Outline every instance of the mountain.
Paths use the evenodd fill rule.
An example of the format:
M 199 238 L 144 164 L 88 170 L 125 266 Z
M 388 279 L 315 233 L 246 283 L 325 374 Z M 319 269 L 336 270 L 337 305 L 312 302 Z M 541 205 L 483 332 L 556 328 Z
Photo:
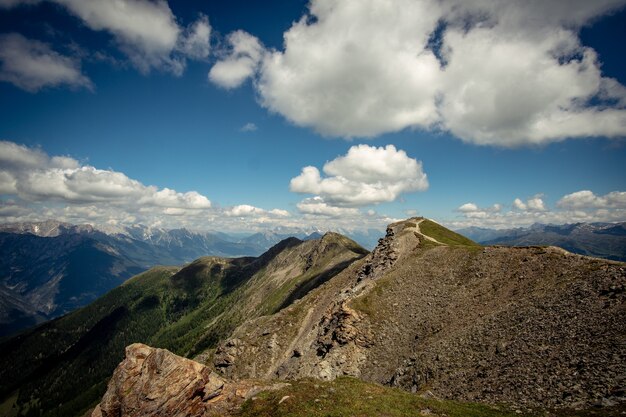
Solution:
M 14 401 L 15 407 L 23 412 L 39 413 L 45 416 L 67 416 L 80 415 L 100 398 L 115 367 L 123 358 L 125 347 L 131 343 L 142 342 L 168 349 L 177 354 L 192 357 L 212 349 L 241 323 L 264 314 L 271 314 L 295 302 L 307 293 L 330 279 L 367 252 L 356 243 L 338 234 L 327 233 L 321 239 L 304 241 L 294 238 L 284 240 L 259 257 L 229 258 L 203 257 L 183 267 L 156 267 L 130 279 L 86 307 L 27 331 L 0 344 L 0 399 Z
M 28 327 L 59 316 L 89 303 L 134 275 L 155 265 L 180 265 L 205 255 L 230 256 L 258 255 L 268 248 L 225 240 L 223 236 L 211 233 L 197 233 L 182 229 L 167 230 L 142 226 L 123 228 L 109 227 L 101 230 L 90 225 L 74 225 L 50 220 L 43 222 L 7 224 L 0 225 L 0 248 L 2 255 L 0 262 L 0 337 L 6 336 Z
M 490 229 L 473 227 L 458 230 L 458 232 L 469 237 L 482 244 L 491 245 L 525 246 L 530 245 L 548 245 L 557 246 L 574 253 L 614 260 L 626 261 L 626 223 L 574 223 L 576 224 L 552 225 L 535 224 L 527 228 L 501 229 Z
M 202 363 L 192 365 L 156 349 L 133 345 L 109 384 L 107 392 L 91 416 L 116 415 L 121 417 L 155 415 L 173 404 L 187 415 L 370 415 L 510 416 L 518 414 L 564 416 L 617 416 L 626 411 L 626 352 L 623 341 L 626 336 L 626 268 L 625 264 L 576 255 L 555 247 L 484 247 L 427 219 L 415 218 L 390 225 L 384 238 L 372 252 L 294 302 L 274 313 L 243 321 L 227 339 L 195 358 Z M 195 390 L 170 391 L 166 388 L 186 381 Z M 499 405 L 495 408 L 462 403 L 458 400 Z M 409 393 L 401 395 L 378 384 L 404 389 Z M 177 368 L 191 369 L 198 373 L 194 376 Z M 277 379 L 289 383 L 277 387 Z M 160 398 L 158 405 L 149 398 Z
M 184 229 L 166 229 L 141 225 L 125 226 L 93 226 L 88 224 L 77 225 L 51 220 L 40 222 L 30 222 L 6 224 L 0 224 L 0 232 L 16 234 L 30 234 L 42 237 L 55 237 L 63 235 L 87 235 L 97 240 L 122 249 L 127 256 L 145 267 L 149 267 L 158 264 L 182 264 L 193 260 L 201 256 L 257 256 L 273 246 L 274 242 L 268 246 L 256 246 L 248 245 L 224 233 L 216 232 L 197 232 Z
M 295 380 L 307 377 L 329 380 L 345 375 L 414 392 L 430 392 L 437 398 L 507 404 L 528 410 L 570 407 L 585 408 L 595 404 L 614 405 L 625 399 L 626 351 L 623 341 L 626 336 L 626 268 L 624 264 L 575 255 L 554 247 L 483 247 L 428 220 L 412 219 L 390 225 L 386 236 L 371 254 L 347 268 L 324 285 L 312 291 L 298 303 L 276 313 L 243 323 L 229 339 L 220 344 L 210 361 L 219 373 L 230 380 L 273 379 Z
M 369 255 L 353 241 L 332 232 L 317 240 L 286 239 L 259 258 L 202 258 L 181 269 L 158 268 L 139 275 L 82 309 L 0 344 L 0 408 L 50 415 L 75 416 L 96 405 L 92 417 L 169 415 L 174 406 L 180 416 L 413 415 L 481 416 L 541 415 L 564 416 L 617 416 L 626 411 L 626 308 L 626 264 L 573 254 L 556 247 L 520 247 L 482 246 L 428 219 L 414 218 L 389 225 L 386 235 Z M 126 357 L 114 371 L 126 349 Z
M 2 256 L 0 260 L 0 338 L 25 328 L 64 314 L 89 303 L 101 295 L 125 281 L 129 277 L 143 270 L 143 266 L 123 255 L 115 246 L 81 233 L 60 234 L 45 230 L 54 237 L 43 237 L 27 234 L 0 233 L 0 252 Z

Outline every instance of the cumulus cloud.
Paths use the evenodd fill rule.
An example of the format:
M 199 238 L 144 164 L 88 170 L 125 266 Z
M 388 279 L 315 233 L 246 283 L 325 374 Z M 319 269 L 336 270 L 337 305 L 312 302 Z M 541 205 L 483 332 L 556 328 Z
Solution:
M 343 1 L 314 0 L 310 4 L 310 14 L 303 17 L 284 34 L 285 51 L 274 51 L 263 60 L 258 86 L 262 105 L 299 125 L 312 127 L 324 135 L 368 137 L 409 127 L 430 126 L 438 120 L 435 103 L 440 65 L 432 51 L 424 48 L 439 19 L 441 8 L 436 1 L 423 3 L 411 0 L 383 1 L 369 0 Z
M 583 25 L 626 4 L 624 0 L 544 2 L 421 0 L 345 0 L 311 0 L 308 13 L 284 33 L 284 48 L 263 53 L 258 71 L 254 59 L 221 61 L 212 71 L 216 82 L 227 88 L 234 88 L 256 72 L 255 84 L 261 104 L 271 111 L 281 114 L 296 125 L 310 127 L 325 135 L 341 137 L 371 137 L 408 128 L 447 130 L 465 141 L 482 145 L 514 146 L 545 143 L 573 137 L 605 136 L 618 137 L 626 135 L 626 88 L 613 79 L 602 76 L 601 65 L 594 50 L 582 44 L 577 33 Z
M 34 40 L 28 39 L 16 33 L 0 35 L 0 81 L 10 82 L 18 87 L 31 92 L 35 92 L 46 87 L 68 86 L 72 88 L 85 88 L 89 90 L 93 90 L 93 85 L 89 78 L 82 74 L 79 60 L 59 54 L 50 48 L 47 44 Z
M 87 165 L 82 165 L 74 158 L 59 156 L 51 157 L 41 150 L 31 148 L 8 141 L 0 141 L 0 189 L 3 194 L 15 195 L 26 201 L 39 202 L 55 201 L 68 204 L 101 202 L 128 208 L 149 207 L 157 207 L 191 209 L 205 209 L 211 207 L 210 200 L 194 191 L 182 193 L 166 188 L 160 190 L 154 186 L 147 186 L 136 180 L 129 178 L 123 173 L 110 170 L 103 170 Z
M 210 50 L 210 40 L 212 29 L 207 16 L 201 15 L 198 20 L 191 25 L 187 30 L 185 35 L 179 38 L 179 50 L 183 52 L 186 56 L 197 59 L 205 59 L 209 56 Z
M 246 217 L 257 214 L 261 214 L 264 210 L 258 208 L 250 205 L 237 205 L 226 211 L 226 215 Z
M 462 205 L 457 209 L 457 210 L 464 213 L 475 212 L 479 210 L 478 206 L 476 204 L 472 203 L 466 203 Z
M 355 208 L 343 207 L 337 207 L 327 204 L 321 197 L 317 196 L 311 198 L 307 198 L 298 203 L 297 207 L 300 213 L 312 215 L 318 215 L 332 217 L 340 217 L 348 215 L 354 216 L 359 214 L 359 210 Z
M 215 206 L 207 197 L 195 191 L 184 192 L 144 184 L 118 171 L 100 169 L 83 163 L 69 156 L 52 156 L 38 148 L 29 147 L 8 141 L 0 141 L 0 221 L 4 223 L 53 219 L 79 224 L 88 223 L 103 227 L 142 224 L 155 227 L 172 228 L 185 227 L 194 230 L 211 230 L 245 232 L 251 233 L 279 227 L 283 228 L 319 230 L 352 230 L 383 229 L 387 224 L 397 220 L 370 210 L 365 214 L 353 207 L 335 207 L 325 202 L 318 196 L 306 199 L 297 205 L 298 214 L 294 215 L 285 209 L 277 208 L 267 209 L 248 204 L 240 204 L 228 207 Z
M 626 209 L 626 192 L 621 192 L 617 191 L 609 193 L 603 196 L 598 196 L 589 190 L 583 190 L 563 196 L 557 203 L 557 206 L 562 208 L 569 209 L 605 208 L 615 208 Z
M 499 213 L 503 207 L 499 204 L 495 204 L 490 207 L 484 208 L 479 207 L 477 204 L 469 202 L 462 205 L 455 210 L 462 213 L 464 217 L 469 218 L 477 219 L 486 218 L 495 213 Z
M 512 205 L 515 209 L 522 211 L 545 211 L 546 209 L 545 204 L 542 198 L 541 193 L 530 198 L 525 202 L 519 198 L 515 198 Z
M 228 35 L 227 40 L 229 46 L 228 53 L 224 58 L 216 62 L 208 74 L 209 80 L 223 88 L 229 89 L 234 88 L 239 86 L 254 74 L 256 70 L 264 52 L 264 48 L 258 39 L 246 32 L 239 30 Z
M 258 128 L 256 124 L 251 122 L 248 122 L 239 129 L 242 132 L 253 132 L 257 130 L 258 130 Z
M 444 222 L 451 227 L 458 228 L 473 226 L 496 228 L 526 227 L 534 223 L 553 224 L 561 224 L 583 222 L 621 222 L 626 221 L 626 192 L 620 191 L 610 192 L 603 196 L 599 196 L 588 190 L 583 190 L 563 196 L 557 203 L 554 209 L 549 208 L 539 194 L 524 201 L 518 198 L 514 200 L 511 210 L 501 211 L 502 206 L 498 204 L 488 208 L 482 208 L 473 203 L 465 203 L 456 210 L 461 214 L 461 218 Z
M 257 217 L 261 216 L 278 217 L 289 217 L 290 213 L 287 211 L 282 209 L 278 209 L 266 210 L 261 208 L 246 204 L 237 205 L 227 209 L 224 212 L 225 215 L 235 217 Z
M 623 136 L 626 132 L 626 112 L 622 105 L 615 108 L 588 105 L 589 101 L 604 94 L 603 83 L 616 84 L 615 80 L 602 77 L 596 51 L 579 43 L 577 28 L 599 14 L 618 6 L 619 2 L 600 2 L 594 5 L 575 5 L 562 2 L 532 2 L 528 3 L 502 2 L 491 3 L 478 1 L 465 4 L 454 11 L 460 23 L 479 18 L 479 23 L 469 30 L 452 20 L 443 37 L 443 58 L 447 64 L 442 75 L 442 99 L 439 107 L 443 126 L 464 140 L 480 144 L 513 146 L 528 143 L 541 143 L 573 137 L 598 136 Z M 620 100 L 625 97 L 622 91 Z
M 154 68 L 171 72 L 176 75 L 181 75 L 186 65 L 186 58 L 199 59 L 206 59 L 210 51 L 210 43 L 211 27 L 206 16 L 202 15 L 186 29 L 179 25 L 166 0 L 120 0 L 110 1 L 88 0 L 50 0 L 65 7 L 69 12 L 77 17 L 89 28 L 95 31 L 106 31 L 113 36 L 118 47 L 139 71 L 146 73 Z M 8 8 L 23 4 L 30 4 L 38 2 L 33 0 L 2 0 L 0 7 Z
M 303 168 L 301 174 L 290 181 L 290 190 L 297 193 L 316 194 L 327 204 L 334 206 L 350 206 L 354 207 L 394 201 L 403 193 L 427 190 L 428 186 L 427 175 L 423 172 L 421 162 L 409 157 L 403 150 L 398 150 L 392 145 L 377 148 L 366 145 L 357 145 L 350 148 L 347 154 L 324 164 L 323 171 L 327 176 L 322 178 L 320 171 L 316 167 L 310 166 Z
M 53 0 L 66 7 L 68 11 L 80 18 L 88 28 L 96 31 L 105 30 L 114 36 L 120 49 L 128 56 L 130 60 L 140 71 L 147 72 L 152 68 L 163 68 L 171 71 L 176 74 L 182 73 L 185 64 L 181 59 L 172 58 L 170 54 L 177 44 L 181 30 L 166 1 L 130 0 L 103 1 L 93 0 Z

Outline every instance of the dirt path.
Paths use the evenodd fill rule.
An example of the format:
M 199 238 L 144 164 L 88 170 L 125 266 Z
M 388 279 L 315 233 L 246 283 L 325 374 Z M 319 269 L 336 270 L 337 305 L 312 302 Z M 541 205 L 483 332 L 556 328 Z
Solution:
M 419 225 L 424 219 L 417 221 L 415 228 L 417 233 L 418 233 L 422 236 L 428 240 L 429 240 L 440 245 L 447 246 L 446 244 L 439 241 L 433 238 L 422 233 L 419 227 Z

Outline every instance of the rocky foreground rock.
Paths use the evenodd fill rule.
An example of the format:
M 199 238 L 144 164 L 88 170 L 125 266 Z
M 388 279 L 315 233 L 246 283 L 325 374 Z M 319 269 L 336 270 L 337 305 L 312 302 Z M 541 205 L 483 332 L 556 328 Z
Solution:
M 218 415 L 225 415 L 238 408 L 243 401 L 261 390 L 277 388 L 281 384 L 275 385 L 267 384 L 262 386 L 247 382 L 229 383 L 205 366 L 199 363 L 176 355 L 164 349 L 158 349 L 137 343 L 126 347 L 126 358 L 116 369 L 108 385 L 107 391 L 99 404 L 92 413 L 91 417 L 196 417 Z

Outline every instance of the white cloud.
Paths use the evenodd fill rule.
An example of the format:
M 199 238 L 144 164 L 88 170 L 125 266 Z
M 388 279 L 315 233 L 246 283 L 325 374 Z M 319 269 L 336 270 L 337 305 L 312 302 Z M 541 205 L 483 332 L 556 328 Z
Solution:
M 473 203 L 466 203 L 462 205 L 456 210 L 466 213 L 478 211 L 479 209 L 477 205 Z
M 226 211 L 227 215 L 242 217 L 252 216 L 252 215 L 264 213 L 265 211 L 256 207 L 249 205 L 237 205 Z
M 447 130 L 467 142 L 510 147 L 531 144 L 541 144 L 573 137 L 603 136 L 618 137 L 626 135 L 626 88 L 613 79 L 602 76 L 601 65 L 594 50 L 581 44 L 577 31 L 595 18 L 625 5 L 625 0 L 558 2 L 529 1 L 523 2 L 475 0 L 466 2 L 425 0 L 311 0 L 308 12 L 284 34 L 284 48 L 264 53 L 255 83 L 261 104 L 271 111 L 281 114 L 296 125 L 310 127 L 325 135 L 344 137 L 369 137 L 410 128 Z M 248 59 L 245 64 L 230 58 L 212 68 L 214 81 L 227 88 L 236 87 L 255 73 L 256 61 Z
M 542 196 L 537 195 L 527 200 L 527 204 L 528 210 L 533 211 L 544 211 L 546 210 L 545 205 L 541 197 Z
M 359 210 L 355 208 L 341 207 L 332 206 L 327 204 L 320 196 L 310 198 L 306 198 L 296 205 L 301 214 L 318 215 L 331 217 L 354 216 L 359 215 Z
M 526 211 L 527 209 L 527 205 L 519 198 L 515 198 L 514 202 L 513 203 L 513 207 L 517 209 L 522 211 Z
M 168 228 L 184 227 L 194 230 L 209 230 L 247 232 L 253 233 L 278 227 L 285 228 L 319 230 L 352 230 L 383 229 L 387 224 L 399 220 L 370 211 L 366 215 L 356 208 L 336 207 L 324 202 L 321 197 L 306 199 L 298 205 L 298 214 L 294 215 L 288 211 L 280 208 L 264 209 L 248 204 L 241 204 L 224 208 L 213 205 L 209 199 L 196 191 L 180 192 L 172 189 L 146 185 L 120 172 L 100 169 L 84 164 L 68 156 L 52 156 L 37 148 L 32 148 L 7 141 L 0 141 L 0 217 L 2 222 L 43 221 L 49 218 L 76 224 L 87 223 L 102 226 L 143 224 L 149 226 Z
M 539 194 L 529 199 L 525 202 L 518 198 L 513 201 L 512 210 L 502 212 L 499 203 L 487 209 L 478 207 L 472 203 L 463 205 L 458 210 L 461 214 L 461 218 L 444 222 L 449 226 L 455 228 L 462 228 L 472 226 L 488 227 L 496 229 L 529 226 L 534 223 L 553 224 L 561 224 L 583 222 L 626 222 L 626 192 L 620 191 L 611 192 L 599 197 L 589 190 L 584 190 L 563 196 L 557 203 L 555 209 L 548 208 Z M 466 205 L 467 210 L 460 210 Z
M 626 209 L 626 192 L 621 192 L 617 191 L 609 193 L 603 196 L 598 196 L 589 190 L 583 190 L 563 196 L 557 203 L 558 207 L 569 209 L 604 208 L 617 208 Z
M 273 210 L 269 210 L 268 213 L 275 216 L 284 217 L 288 217 L 291 215 L 287 210 L 279 209 L 271 209 Z
M 208 76 L 210 81 L 224 88 L 229 89 L 234 88 L 239 86 L 254 74 L 263 55 L 264 49 L 259 40 L 246 32 L 240 30 L 232 33 L 226 38 L 229 45 L 229 53 L 225 58 L 216 62 L 209 72 Z
M 0 35 L 0 81 L 10 82 L 18 87 L 31 92 L 35 92 L 43 88 L 60 86 L 64 85 L 74 88 L 85 88 L 89 90 L 93 90 L 93 84 L 87 77 L 82 74 L 79 61 L 70 57 L 64 56 L 52 50 L 47 44 L 34 40 L 27 39 L 18 33 Z
M 140 71 L 147 72 L 152 68 L 162 68 L 177 74 L 181 74 L 184 68 L 184 61 L 169 56 L 177 44 L 181 30 L 166 1 L 130 0 L 101 1 L 97 0 L 53 0 L 58 3 L 64 5 L 69 11 L 77 16 L 92 30 L 104 30 L 113 34 L 120 48 Z
M 119 48 L 136 68 L 145 74 L 154 68 L 169 71 L 176 75 L 181 75 L 186 65 L 186 58 L 205 59 L 209 56 L 211 28 L 207 17 L 202 15 L 186 29 L 180 27 L 166 0 L 118 0 L 110 1 L 88 0 L 50 0 L 63 6 L 72 14 L 76 16 L 89 28 L 95 31 L 105 31 L 112 34 Z M 39 2 L 32 0 L 0 0 L 0 8 L 9 8 L 24 4 L 33 4 Z M 16 65 L 19 69 L 24 65 Z
M 210 200 L 194 191 L 182 193 L 166 188 L 160 190 L 154 186 L 146 186 L 120 172 L 98 169 L 92 166 L 82 165 L 73 158 L 61 156 L 50 157 L 39 149 L 34 149 L 8 141 L 0 141 L 0 189 L 3 193 L 16 195 L 25 201 L 41 202 L 54 201 L 75 204 L 94 202 L 100 202 L 136 209 L 141 206 L 192 209 L 205 209 L 211 207 Z
M 543 202 L 542 195 L 538 194 L 530 198 L 525 202 L 519 198 L 515 198 L 513 202 L 513 208 L 522 211 L 546 211 L 545 203 Z
M 423 172 L 421 162 L 407 156 L 405 152 L 397 149 L 392 145 L 378 148 L 365 145 L 357 145 L 350 148 L 347 154 L 326 163 L 323 168 L 324 173 L 329 175 L 323 179 L 317 167 L 310 166 L 303 168 L 301 174 L 290 181 L 290 190 L 299 193 L 315 194 L 321 197 L 326 204 L 337 206 L 360 206 L 395 201 L 402 193 L 427 190 L 428 186 L 427 175 Z
M 297 125 L 308 126 L 325 135 L 368 137 L 409 127 L 430 126 L 438 120 L 435 102 L 439 81 L 439 63 L 432 52 L 424 49 L 430 34 L 436 27 L 441 8 L 436 1 L 417 2 L 412 0 L 383 1 L 369 0 L 348 0 L 339 2 L 327 0 L 315 0 L 310 3 L 310 16 L 305 16 L 284 34 L 285 50 L 269 53 L 263 61 L 258 86 L 262 104 L 270 110 L 281 114 Z
M 256 124 L 251 122 L 248 122 L 239 129 L 242 132 L 253 132 L 257 130 L 258 130 L 258 128 Z
M 503 207 L 499 204 L 495 204 L 490 207 L 486 208 L 482 208 L 475 204 L 470 202 L 471 203 L 466 203 L 457 208 L 456 211 L 462 213 L 464 217 L 468 218 L 479 219 L 487 218 L 495 213 L 499 213 Z
M 289 217 L 290 213 L 286 210 L 278 209 L 267 210 L 250 205 L 246 204 L 237 205 L 225 210 L 224 212 L 227 216 L 240 217 L 268 216 L 273 217 Z
M 179 39 L 179 50 L 189 57 L 197 59 L 205 59 L 209 56 L 210 50 L 210 39 L 212 30 L 207 16 L 201 15 L 199 19 L 195 22 L 187 29 L 186 34 Z
M 609 108 L 601 106 L 588 106 L 587 101 L 602 94 L 602 83 L 617 83 L 602 77 L 597 55 L 593 49 L 581 45 L 576 30 L 570 26 L 580 19 L 585 20 L 581 14 L 570 17 L 568 9 L 547 3 L 497 3 L 494 7 L 478 2 L 463 5 L 467 14 L 489 16 L 488 21 L 467 31 L 462 25 L 451 27 L 444 35 L 444 57 L 448 64 L 442 75 L 443 91 L 440 109 L 443 126 L 462 139 L 474 143 L 507 146 L 554 141 L 572 137 L 597 136 L 620 136 L 626 134 L 626 111 L 622 108 Z

